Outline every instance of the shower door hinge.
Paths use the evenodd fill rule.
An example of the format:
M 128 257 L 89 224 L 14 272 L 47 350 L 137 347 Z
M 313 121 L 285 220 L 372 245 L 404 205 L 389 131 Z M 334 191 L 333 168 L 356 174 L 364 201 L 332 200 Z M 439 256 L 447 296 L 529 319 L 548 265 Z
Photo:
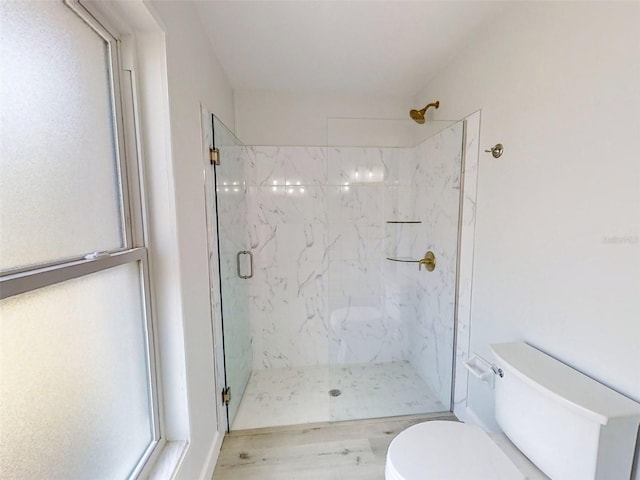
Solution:
M 228 406 L 231 400 L 231 392 L 230 387 L 225 387 L 222 392 L 222 399 L 224 404 Z
M 209 151 L 209 156 L 211 165 L 220 165 L 220 159 L 219 150 L 216 148 L 210 148 Z

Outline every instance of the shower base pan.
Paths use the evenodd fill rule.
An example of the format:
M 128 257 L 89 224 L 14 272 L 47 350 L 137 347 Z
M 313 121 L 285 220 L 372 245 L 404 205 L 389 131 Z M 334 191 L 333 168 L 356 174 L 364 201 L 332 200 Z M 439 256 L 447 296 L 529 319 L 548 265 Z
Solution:
M 251 376 L 236 416 L 230 429 L 237 430 L 332 421 L 340 421 L 442 412 L 448 411 L 430 388 L 418 375 L 408 362 L 393 362 L 380 364 L 363 364 L 256 370 Z

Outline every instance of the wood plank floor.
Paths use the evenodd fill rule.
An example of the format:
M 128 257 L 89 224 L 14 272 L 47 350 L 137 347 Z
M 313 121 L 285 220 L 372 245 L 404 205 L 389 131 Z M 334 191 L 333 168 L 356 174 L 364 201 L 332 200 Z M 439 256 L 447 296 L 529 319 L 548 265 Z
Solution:
M 428 420 L 456 420 L 452 414 L 400 417 L 394 418 L 270 428 L 232 432 L 225 437 L 214 474 L 213 480 L 354 480 L 383 480 L 386 451 L 393 438 L 409 426 Z

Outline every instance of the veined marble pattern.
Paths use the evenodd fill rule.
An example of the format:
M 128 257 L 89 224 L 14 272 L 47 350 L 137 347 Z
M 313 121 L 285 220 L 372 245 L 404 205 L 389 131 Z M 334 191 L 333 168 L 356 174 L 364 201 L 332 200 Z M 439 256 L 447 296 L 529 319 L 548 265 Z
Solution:
M 279 368 L 326 363 L 328 354 L 327 289 L 326 228 L 316 224 L 280 224 L 274 226 L 262 225 L 255 228 L 254 262 L 254 277 L 251 282 L 250 304 L 254 350 L 254 368 Z
M 437 395 L 420 377 L 409 362 L 393 362 L 382 364 L 348 365 L 334 366 L 331 371 L 331 382 L 332 388 L 338 388 L 343 392 L 340 396 L 331 399 L 331 421 L 337 421 L 370 418 L 376 418 L 424 413 L 446 412 L 450 408 L 444 405 L 438 400 Z
M 248 187 L 248 226 L 251 248 L 254 254 L 254 277 L 249 284 L 251 331 L 253 342 L 253 369 L 282 368 L 327 363 L 329 344 L 329 332 L 327 308 L 328 291 L 327 182 L 327 161 L 326 148 L 314 147 L 250 147 L 247 178 L 251 181 Z
M 346 260 L 370 258 L 381 258 L 383 254 L 382 246 L 383 238 L 383 229 L 380 223 L 361 224 L 350 223 L 340 224 L 332 224 L 328 226 L 329 234 L 329 239 L 328 252 L 332 260 Z
M 259 147 L 250 147 L 250 161 L 248 165 L 249 171 L 247 175 L 249 182 L 257 185 L 270 186 L 326 185 L 327 181 L 327 149 L 320 147 L 284 147 L 263 146 Z
M 417 377 L 405 376 L 398 390 L 411 390 L 413 384 L 426 383 L 444 411 L 450 404 L 455 283 L 462 130 L 460 123 L 442 131 L 413 148 L 225 147 L 223 168 L 218 169 L 218 184 L 221 252 L 227 252 L 221 262 L 225 309 L 229 311 L 225 324 L 225 341 L 240 345 L 228 352 L 228 377 L 241 386 L 233 388 L 237 399 L 252 367 L 256 378 L 263 374 L 320 369 L 329 362 L 337 373 L 342 365 L 350 365 L 350 376 L 334 381 L 368 377 L 374 379 L 375 375 L 354 370 L 352 364 L 410 365 Z M 466 399 L 466 372 L 462 364 L 468 355 L 469 312 L 477 160 L 467 155 L 464 195 L 457 358 L 456 406 Z M 348 390 L 357 394 L 352 403 L 360 405 L 373 416 L 396 415 L 392 401 L 378 411 L 375 403 L 365 406 L 370 397 L 376 398 L 374 383 L 352 384 Z M 435 272 L 418 271 L 416 264 L 385 261 L 385 256 L 421 258 L 427 250 L 435 251 L 438 265 Z M 235 252 L 250 249 L 254 256 L 254 278 L 249 281 L 236 278 Z M 309 416 L 307 407 L 328 401 L 308 393 L 306 397 L 291 397 L 305 407 L 298 415 L 301 422 L 323 421 Z M 467 140 L 466 151 L 478 151 L 477 136 L 471 126 Z M 350 410 L 349 395 L 342 398 L 347 418 L 364 418 Z M 421 221 L 416 224 L 394 224 L 387 221 Z M 287 384 L 286 379 L 273 379 L 274 384 Z M 308 381 L 297 384 L 302 392 Z
M 254 359 L 253 369 L 299 367 L 325 364 L 410 361 L 423 379 L 436 390 L 442 403 L 449 405 L 451 373 L 460 169 L 462 124 L 456 124 L 413 148 L 392 148 L 250 147 L 245 164 L 249 238 L 254 257 L 254 276 L 249 285 L 251 302 L 250 313 Z M 385 260 L 386 255 L 421 258 L 429 248 L 437 254 L 438 268 L 431 274 L 418 271 L 416 264 L 396 264 Z M 408 221 L 422 221 L 418 224 L 391 224 L 387 221 Z
M 461 222 L 459 262 L 458 322 L 457 327 L 454 405 L 454 411 L 465 408 L 467 400 L 467 388 L 468 372 L 463 364 L 469 357 L 472 286 L 473 264 L 476 212 L 477 187 L 479 152 L 480 112 L 477 112 L 466 118 L 466 136 L 463 193 L 462 221 Z
M 451 403 L 451 384 L 453 376 L 453 350 L 458 224 L 460 193 L 460 179 L 463 127 L 461 122 L 431 137 L 416 148 L 417 164 L 416 180 L 423 192 L 420 204 L 425 206 L 421 219 L 425 234 L 424 251 L 432 250 L 436 257 L 436 269 L 432 272 L 414 271 L 419 308 L 411 336 L 414 342 L 410 349 L 410 360 L 418 372 L 436 391 L 441 402 L 447 405 Z
M 328 221 L 333 224 L 379 224 L 382 218 L 381 211 L 383 186 L 375 184 L 351 184 L 353 185 L 333 186 L 329 187 L 327 208 L 328 210 Z
M 232 426 L 233 430 L 297 424 L 417 414 L 448 411 L 448 407 L 441 404 L 433 393 L 408 362 L 393 362 L 381 364 L 303 367 L 299 368 L 258 370 L 253 372 L 234 422 Z M 339 397 L 331 397 L 328 392 L 335 387 L 343 392 Z
M 366 364 L 377 364 L 385 362 L 402 362 L 408 357 L 408 331 L 401 318 L 389 314 L 381 304 L 376 305 L 356 306 L 350 304 L 343 307 L 336 307 L 331 310 L 330 321 L 331 330 L 330 359 L 331 363 L 337 366 L 347 364 L 361 363 Z
M 328 184 L 348 186 L 354 184 L 364 185 L 365 184 L 378 184 L 382 183 L 389 178 L 390 172 L 388 167 L 388 163 L 384 160 L 385 152 L 390 149 L 366 147 L 330 147 L 328 150 Z
M 327 218 L 326 198 L 327 192 L 325 186 L 307 186 L 297 185 L 295 186 L 255 186 L 250 188 L 250 197 L 249 214 L 254 224 L 265 225 L 312 223 L 319 224 L 326 224 Z

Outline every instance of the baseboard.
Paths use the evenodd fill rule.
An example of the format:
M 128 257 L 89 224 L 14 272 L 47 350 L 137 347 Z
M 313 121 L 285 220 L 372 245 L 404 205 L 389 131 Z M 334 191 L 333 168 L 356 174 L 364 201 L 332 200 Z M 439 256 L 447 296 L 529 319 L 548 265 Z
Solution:
M 213 441 L 203 468 L 199 477 L 202 480 L 210 480 L 212 479 L 215 468 L 220 452 L 222 444 L 224 437 L 224 432 L 217 432 L 215 440 Z
M 494 430 L 490 428 L 487 424 L 480 419 L 478 415 L 474 412 L 467 406 L 465 407 L 461 407 L 454 412 L 457 418 L 463 422 L 468 424 L 477 426 L 481 428 L 487 432 L 493 432 Z

